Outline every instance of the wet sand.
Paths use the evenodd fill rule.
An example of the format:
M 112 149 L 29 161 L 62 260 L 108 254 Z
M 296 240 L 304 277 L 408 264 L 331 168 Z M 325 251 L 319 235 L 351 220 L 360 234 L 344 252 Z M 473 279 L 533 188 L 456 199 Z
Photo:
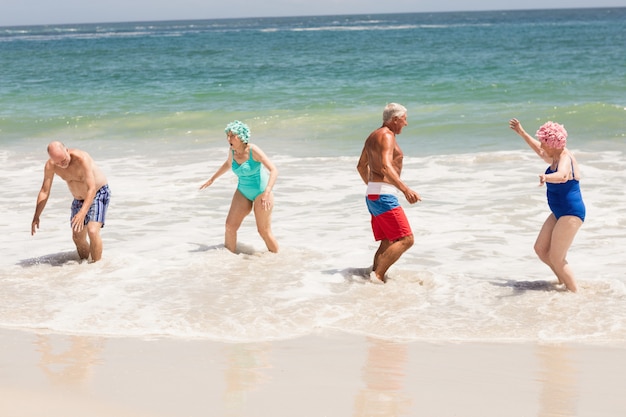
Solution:
M 502 416 L 619 416 L 626 414 L 626 397 L 622 394 L 626 381 L 626 347 L 571 344 L 461 343 L 401 343 L 353 335 L 321 334 L 291 340 L 244 344 L 233 344 L 209 341 L 153 340 L 75 336 L 2 330 L 0 334 L 1 357 L 0 362 L 0 415 L 15 417 L 45 416 L 49 417 L 100 416 L 132 417 L 229 416 L 465 416 L 469 417 Z

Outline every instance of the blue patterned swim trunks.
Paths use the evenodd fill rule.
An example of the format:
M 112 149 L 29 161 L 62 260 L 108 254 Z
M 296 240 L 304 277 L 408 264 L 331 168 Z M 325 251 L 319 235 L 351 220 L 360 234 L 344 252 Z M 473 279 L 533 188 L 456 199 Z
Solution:
M 106 214 L 108 207 L 111 193 L 107 183 L 97 191 L 97 192 L 84 221 L 85 226 L 90 221 L 100 222 L 104 228 Z M 71 215 L 70 220 L 79 212 L 83 205 L 84 200 L 80 200 L 74 199 L 71 208 Z

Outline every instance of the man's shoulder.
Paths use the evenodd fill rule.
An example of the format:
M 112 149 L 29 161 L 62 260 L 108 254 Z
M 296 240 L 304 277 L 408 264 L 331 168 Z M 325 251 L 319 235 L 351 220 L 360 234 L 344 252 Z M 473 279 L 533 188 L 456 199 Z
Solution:
M 368 140 L 374 142 L 378 145 L 383 146 L 395 143 L 396 139 L 395 135 L 388 129 L 383 127 L 378 129 L 371 134 Z
M 87 152 L 77 148 L 68 149 L 70 155 L 79 157 L 83 158 L 85 157 L 89 157 L 89 155 Z
M 368 138 L 369 139 L 371 139 L 379 141 L 389 138 L 395 138 L 395 136 L 390 130 L 383 126 L 371 132 Z
M 45 171 L 54 173 L 55 171 L 55 167 L 54 163 L 51 158 L 49 158 L 44 165 L 44 169 Z
M 83 164 L 91 165 L 92 161 L 92 157 L 87 152 L 80 149 L 73 148 L 75 149 L 69 149 L 70 154 L 74 160 L 75 159 L 77 160 L 76 161 L 80 162 L 81 166 Z

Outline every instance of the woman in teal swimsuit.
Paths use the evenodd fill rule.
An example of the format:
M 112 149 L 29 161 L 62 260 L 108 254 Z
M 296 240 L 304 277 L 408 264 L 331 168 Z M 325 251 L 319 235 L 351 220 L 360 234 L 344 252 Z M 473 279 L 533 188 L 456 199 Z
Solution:
M 579 186 L 580 172 L 575 158 L 566 147 L 567 132 L 562 125 L 552 122 L 548 122 L 541 126 L 537 132 L 538 141 L 524 131 L 520 122 L 516 119 L 512 119 L 509 123 L 510 127 L 550 166 L 545 172 L 539 175 L 540 185 L 546 184 L 548 203 L 552 212 L 545 221 L 537 238 L 534 248 L 539 258 L 551 268 L 557 277 L 560 284 L 564 284 L 569 291 L 576 292 L 577 288 L 573 273 L 566 259 L 567 253 L 577 232 L 582 225 L 585 218 L 585 209 Z
M 238 176 L 238 185 L 233 197 L 229 213 L 226 220 L 225 231 L 225 247 L 232 252 L 236 252 L 237 232 L 244 218 L 254 209 L 257 228 L 269 251 L 278 253 L 278 244 L 271 231 L 271 215 L 273 207 L 273 195 L 272 190 L 278 174 L 278 170 L 259 147 L 248 143 L 250 136 L 250 131 L 247 125 L 239 121 L 234 121 L 226 126 L 225 130 L 230 147 L 227 159 L 211 178 L 202 185 L 200 189 L 208 187 L 220 176 L 230 169 Z

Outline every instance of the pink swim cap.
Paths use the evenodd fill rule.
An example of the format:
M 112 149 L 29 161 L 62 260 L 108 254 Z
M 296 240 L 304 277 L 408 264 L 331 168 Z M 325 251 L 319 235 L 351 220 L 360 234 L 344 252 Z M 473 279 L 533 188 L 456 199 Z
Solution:
M 561 149 L 565 148 L 567 139 L 567 132 L 563 125 L 550 121 L 549 121 L 542 125 L 536 133 L 537 139 L 544 143 L 549 147 L 557 149 Z

